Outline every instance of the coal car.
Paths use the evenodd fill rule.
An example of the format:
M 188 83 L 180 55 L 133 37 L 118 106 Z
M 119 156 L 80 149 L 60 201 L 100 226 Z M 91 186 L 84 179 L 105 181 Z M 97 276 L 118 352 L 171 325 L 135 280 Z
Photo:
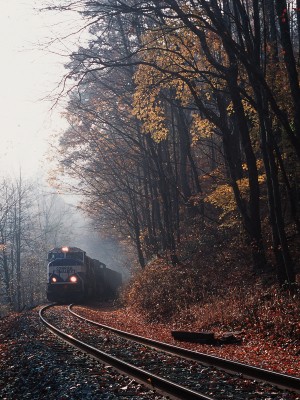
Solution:
M 48 254 L 48 261 L 47 272 L 48 276 L 47 289 L 47 299 L 52 302 L 81 302 L 85 300 L 106 300 L 115 298 L 122 282 L 122 275 L 118 272 L 106 267 L 106 265 L 98 260 L 93 259 L 87 256 L 86 252 L 76 247 L 68 247 L 64 246 L 51 249 Z

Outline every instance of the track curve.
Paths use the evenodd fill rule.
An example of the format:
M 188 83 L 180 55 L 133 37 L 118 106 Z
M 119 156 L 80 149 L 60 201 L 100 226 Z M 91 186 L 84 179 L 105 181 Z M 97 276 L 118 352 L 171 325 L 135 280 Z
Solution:
M 147 386 L 158 391 L 159 393 L 168 395 L 171 399 L 178 400 L 215 400 L 212 398 L 200 393 L 198 393 L 175 383 L 167 380 L 149 372 L 143 370 L 110 355 L 82 341 L 75 338 L 75 337 L 64 332 L 49 322 L 44 316 L 44 312 L 55 305 L 51 304 L 42 308 L 38 313 L 43 324 L 57 336 L 79 349 L 101 361 L 113 367 L 122 374 L 128 375 Z
M 77 313 L 72 310 L 73 304 L 68 307 L 71 313 L 78 318 L 101 328 L 115 333 L 127 339 L 132 340 L 179 357 L 199 362 L 210 367 L 218 368 L 230 373 L 237 374 L 244 377 L 261 381 L 288 390 L 300 393 L 300 379 L 292 376 L 271 371 L 238 362 L 228 360 L 218 357 L 185 349 L 181 347 L 176 346 L 144 337 L 114 328 L 88 319 Z

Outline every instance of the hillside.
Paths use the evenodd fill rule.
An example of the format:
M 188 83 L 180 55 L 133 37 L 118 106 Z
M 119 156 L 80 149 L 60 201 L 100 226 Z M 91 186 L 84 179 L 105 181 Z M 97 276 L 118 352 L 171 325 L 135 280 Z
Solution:
M 150 325 L 144 328 L 150 332 L 159 332 L 157 339 L 165 340 L 171 330 L 204 331 L 213 332 L 217 338 L 223 337 L 226 332 L 238 333 L 238 339 L 242 340 L 241 344 L 216 347 L 206 347 L 205 351 L 211 351 L 216 354 L 293 374 L 299 374 L 295 365 L 299 362 L 300 352 L 300 312 L 299 265 L 297 265 L 297 284 L 291 287 L 279 286 L 274 271 L 275 267 L 270 265 L 266 271 L 253 271 L 250 251 L 244 244 L 242 233 L 233 235 L 234 229 L 229 233 L 228 223 L 226 230 L 207 229 L 202 244 L 191 233 L 191 226 L 185 233 L 186 240 L 181 243 L 178 263 L 173 265 L 170 258 L 159 256 L 147 265 L 144 270 L 138 272 L 124 290 L 122 300 L 129 314 Z M 291 243 L 291 248 L 295 256 L 299 245 L 296 241 Z M 119 312 L 116 317 L 123 323 L 123 318 Z M 160 324 L 159 329 L 155 324 Z

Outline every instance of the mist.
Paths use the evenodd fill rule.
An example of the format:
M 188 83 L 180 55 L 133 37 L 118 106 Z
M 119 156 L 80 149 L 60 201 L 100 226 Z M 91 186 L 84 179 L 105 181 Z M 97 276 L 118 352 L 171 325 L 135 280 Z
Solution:
M 85 215 L 83 211 L 82 211 L 73 204 L 68 204 L 71 209 L 72 221 L 72 229 L 69 243 L 60 243 L 63 245 L 78 247 L 86 252 L 89 257 L 96 259 L 104 263 L 109 268 L 122 273 L 123 279 L 129 276 L 130 270 L 130 261 L 127 252 L 117 240 L 109 236 L 106 232 L 102 234 L 94 229 L 92 220 Z

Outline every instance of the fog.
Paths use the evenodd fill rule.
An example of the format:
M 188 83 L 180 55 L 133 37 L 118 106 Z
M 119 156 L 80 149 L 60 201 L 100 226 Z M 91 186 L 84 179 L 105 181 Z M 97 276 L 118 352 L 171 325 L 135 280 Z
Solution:
M 128 273 L 128 262 L 124 253 L 124 249 L 119 245 L 117 241 L 111 238 L 101 237 L 101 234 L 97 232 L 93 229 L 91 221 L 87 220 L 78 212 L 75 218 L 76 218 L 78 224 L 76 228 L 78 234 L 75 235 L 73 245 L 86 251 L 87 255 L 100 261 L 106 264 L 107 267 L 118 271 L 125 275 Z
M 70 209 L 71 224 L 69 220 L 69 226 L 71 225 L 71 229 L 69 243 L 61 243 L 58 245 L 62 245 L 78 247 L 86 252 L 88 256 L 94 259 L 97 259 L 105 264 L 109 268 L 121 272 L 124 278 L 128 277 L 130 272 L 130 263 L 127 250 L 122 247 L 118 241 L 113 238 L 106 232 L 97 232 L 93 226 L 92 220 L 85 216 L 83 211 L 76 207 L 76 201 L 72 199 L 72 203 L 70 203 L 70 196 L 68 196 L 69 201 L 65 203 Z M 63 196 L 62 196 L 60 201 L 64 201 Z

